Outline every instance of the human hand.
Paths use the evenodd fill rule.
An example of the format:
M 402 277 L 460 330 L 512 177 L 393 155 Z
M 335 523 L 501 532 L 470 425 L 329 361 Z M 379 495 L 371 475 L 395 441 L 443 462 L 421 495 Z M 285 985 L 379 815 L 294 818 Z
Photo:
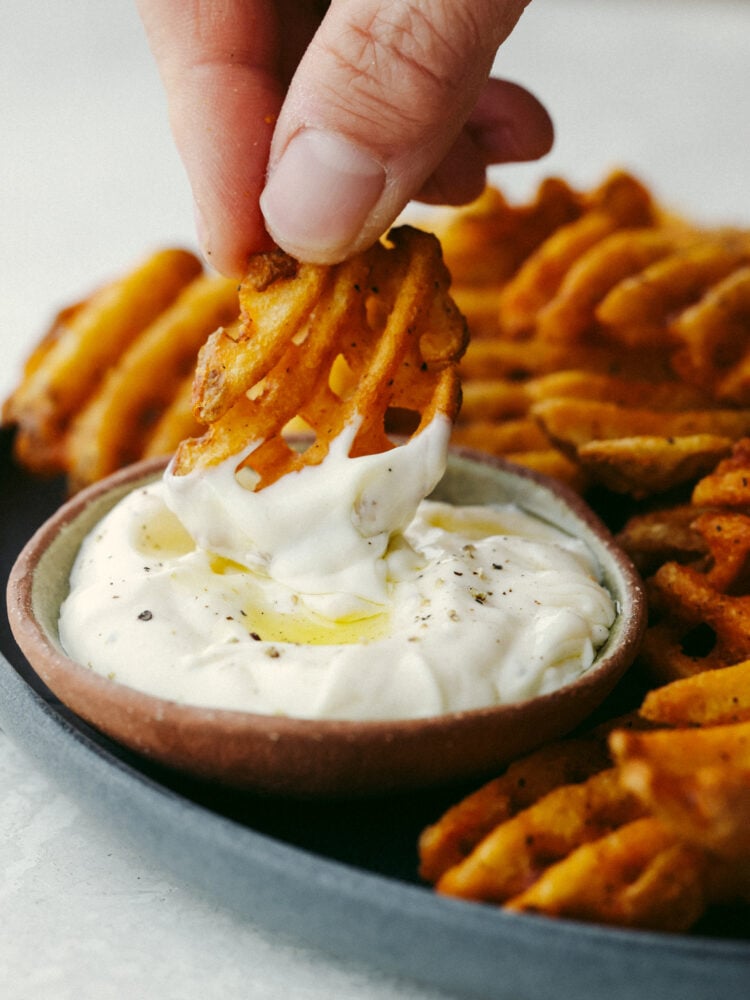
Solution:
M 528 0 L 335 0 L 329 3 L 311 0 L 138 0 L 138 6 L 167 91 L 172 129 L 193 190 L 199 235 L 206 257 L 219 271 L 235 276 L 242 274 L 249 253 L 277 244 L 298 258 L 323 263 L 336 262 L 372 244 L 384 233 L 411 198 L 434 203 L 461 204 L 477 196 L 483 189 L 487 164 L 536 159 L 549 150 L 553 128 L 544 107 L 526 90 L 509 82 L 488 78 L 497 50 L 514 27 Z

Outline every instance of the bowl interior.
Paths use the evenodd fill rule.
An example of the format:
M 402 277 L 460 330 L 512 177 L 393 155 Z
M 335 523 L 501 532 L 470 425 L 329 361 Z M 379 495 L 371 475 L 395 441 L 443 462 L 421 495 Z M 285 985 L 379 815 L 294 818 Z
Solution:
M 608 695 L 634 657 L 645 625 L 645 601 L 641 579 L 602 524 L 575 493 L 547 478 L 467 450 L 455 449 L 450 452 L 447 473 L 432 496 L 455 504 L 512 502 L 583 540 L 597 557 L 603 582 L 619 607 L 615 623 L 593 666 L 576 681 L 551 694 L 507 705 L 422 719 L 369 722 L 316 721 L 192 707 L 152 697 L 100 676 L 67 658 L 60 644 L 57 624 L 60 605 L 67 594 L 69 573 L 83 537 L 127 492 L 162 473 L 163 461 L 139 463 L 76 495 L 39 529 L 20 555 L 8 581 L 9 617 L 16 640 L 36 672 L 64 704 L 110 737 L 163 764 L 209 780 L 270 793 L 309 797 L 370 794 L 429 786 L 488 774 L 523 753 L 574 728 Z

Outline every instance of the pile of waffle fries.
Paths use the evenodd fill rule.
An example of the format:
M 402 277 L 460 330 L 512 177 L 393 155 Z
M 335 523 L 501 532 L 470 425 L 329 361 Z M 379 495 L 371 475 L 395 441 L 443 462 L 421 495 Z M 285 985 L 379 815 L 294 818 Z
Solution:
M 420 874 L 440 892 L 529 912 L 665 931 L 686 931 L 714 904 L 750 902 L 750 230 L 700 228 L 665 211 L 638 179 L 619 171 L 591 191 L 577 191 L 559 179 L 546 180 L 531 203 L 513 206 L 492 188 L 432 235 L 404 226 L 368 252 L 333 268 L 302 264 L 277 251 L 254 258 L 238 295 L 235 283 L 204 273 L 193 255 L 169 249 L 61 314 L 29 359 L 20 383 L 3 408 L 3 423 L 15 426 L 15 458 L 35 473 L 65 474 L 73 491 L 142 456 L 176 453 L 174 468 L 179 475 L 243 452 L 259 489 L 303 464 L 320 462 L 343 425 L 359 420 L 353 455 L 392 448 L 392 429 L 416 434 L 438 412 L 455 421 L 453 439 L 560 478 L 584 494 L 618 533 L 618 539 L 646 578 L 651 616 L 639 660 L 650 686 L 638 710 L 537 750 L 460 802 L 422 833 Z M 313 444 L 302 454 L 286 444 L 289 427 L 309 431 Z
M 666 931 L 688 931 L 711 906 L 750 902 L 750 408 L 750 233 L 740 230 L 701 230 L 666 213 L 633 177 L 618 172 L 595 191 L 578 193 L 556 179 L 544 183 L 530 206 L 512 207 L 494 190 L 451 221 L 441 234 L 446 259 L 455 276 L 454 295 L 468 318 L 473 337 L 464 361 L 464 403 L 454 437 L 563 478 L 589 496 L 605 520 L 627 511 L 617 539 L 646 577 L 651 615 L 639 661 L 652 686 L 637 711 L 530 754 L 451 809 L 422 834 L 420 845 L 421 875 L 442 893 L 550 916 Z

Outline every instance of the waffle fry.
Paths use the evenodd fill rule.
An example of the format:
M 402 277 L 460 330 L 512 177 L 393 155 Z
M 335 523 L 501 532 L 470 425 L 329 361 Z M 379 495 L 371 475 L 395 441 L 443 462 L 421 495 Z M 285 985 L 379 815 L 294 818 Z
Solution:
M 495 827 L 478 845 L 465 860 L 447 870 L 437 882 L 436 889 L 441 893 L 488 902 L 505 903 L 522 892 L 553 864 L 570 854 L 577 847 L 595 840 L 645 812 L 638 799 L 621 785 L 614 768 L 608 768 L 579 783 L 562 785 L 543 796 L 531 806 Z
M 731 455 L 720 462 L 713 471 L 696 483 L 692 495 L 693 504 L 697 506 L 703 505 L 745 510 L 750 509 L 750 439 L 742 439 L 734 445 Z
M 648 809 L 685 842 L 698 845 L 718 855 L 729 858 L 750 858 L 750 721 L 695 729 L 667 730 L 650 733 L 614 732 L 610 741 L 622 785 L 631 790 Z
M 694 482 L 698 477 L 711 471 L 717 463 L 731 452 L 732 438 L 706 433 L 693 435 L 663 436 L 640 435 L 609 440 L 595 440 L 584 443 L 576 449 L 576 458 L 587 478 L 617 493 L 628 494 L 637 499 L 665 492 L 681 484 Z
M 505 281 L 513 275 L 524 260 L 549 236 L 561 226 L 578 218 L 583 210 L 583 198 L 561 179 L 549 178 L 541 183 L 535 200 L 527 206 L 511 206 L 497 189 L 487 188 L 480 198 L 438 231 L 446 263 L 457 286 L 488 286 L 495 289 L 498 281 Z
M 670 319 L 701 298 L 707 288 L 720 281 L 747 261 L 749 247 L 745 245 L 743 239 L 730 237 L 720 239 L 710 236 L 649 265 L 640 272 L 624 280 L 610 290 L 596 308 L 596 316 L 610 336 L 629 346 L 649 346 L 670 340 Z
M 617 173 L 607 180 L 600 190 L 593 193 L 588 209 L 576 220 L 560 227 L 553 233 L 528 257 L 501 291 L 499 302 L 501 328 L 509 337 L 522 336 L 534 327 L 539 311 L 548 305 L 556 294 L 569 270 L 587 251 L 618 229 L 644 226 L 652 222 L 654 215 L 650 194 L 634 178 L 624 173 Z
M 565 274 L 553 299 L 536 316 L 536 330 L 542 339 L 567 342 L 574 341 L 590 330 L 597 322 L 597 306 L 615 286 L 665 256 L 679 246 L 681 233 L 659 228 L 647 228 L 640 230 L 629 229 L 608 234 L 580 256 Z
M 652 722 L 667 726 L 700 726 L 725 724 L 750 720 L 750 660 L 744 660 L 734 665 L 715 670 L 702 672 L 691 677 L 678 680 L 650 691 L 646 694 L 640 710 L 641 715 Z
M 176 389 L 173 397 L 157 421 L 145 446 L 142 457 L 145 458 L 170 456 L 183 439 L 199 435 L 203 428 L 194 415 L 192 403 L 192 392 L 194 375 L 192 370 L 189 375 L 184 377 Z
M 450 266 L 456 265 L 454 295 L 463 302 L 473 339 L 461 366 L 466 397 L 472 402 L 458 419 L 457 436 L 462 440 L 488 440 L 487 450 L 523 461 L 541 451 L 514 452 L 503 447 L 501 435 L 488 436 L 487 420 L 500 424 L 532 415 L 533 400 L 509 413 L 503 408 L 511 394 L 493 404 L 492 393 L 503 389 L 487 383 L 513 383 L 518 401 L 531 381 L 569 369 L 634 382 L 672 388 L 673 401 L 657 404 L 647 397 L 594 396 L 584 389 L 563 394 L 569 399 L 594 400 L 616 407 L 623 427 L 616 446 L 593 436 L 579 442 L 587 448 L 580 457 L 560 438 L 553 438 L 543 451 L 565 450 L 568 462 L 559 464 L 567 481 L 583 489 L 593 485 L 642 498 L 661 494 L 699 479 L 721 455 L 727 444 L 697 440 L 699 433 L 736 440 L 739 434 L 700 428 L 675 434 L 654 421 L 650 430 L 629 430 L 639 422 L 632 410 L 708 411 L 741 409 L 750 398 L 750 354 L 746 333 L 750 283 L 750 233 L 737 229 L 703 229 L 667 213 L 634 177 L 617 171 L 593 191 L 566 193 L 569 215 L 550 230 L 536 229 L 534 243 L 518 236 L 542 199 L 513 208 L 499 194 L 490 192 L 444 230 L 456 254 L 446 254 Z M 503 260 L 493 279 L 491 275 L 492 260 Z M 570 463 L 580 466 L 580 475 L 571 475 Z
M 747 568 L 750 549 L 750 519 L 742 514 L 722 512 L 700 515 L 692 525 L 702 536 L 708 549 L 710 569 L 668 562 L 662 565 L 647 582 L 655 623 L 646 631 L 640 657 L 657 678 L 663 681 L 691 675 L 700 671 L 735 664 L 750 655 L 750 630 L 746 619 L 750 608 L 750 597 L 747 593 Z
M 632 516 L 616 536 L 618 543 L 628 554 L 643 576 L 650 576 L 665 562 L 695 562 L 708 553 L 708 546 L 703 536 L 693 526 L 698 515 L 710 509 L 687 503 L 666 508 L 654 510 Z
M 237 329 L 215 331 L 200 352 L 193 399 L 197 417 L 210 425 L 203 436 L 181 442 L 172 469 L 179 476 L 251 449 L 241 465 L 250 466 L 258 477 L 256 489 L 262 489 L 290 471 L 322 461 L 332 440 L 354 422 L 358 423 L 350 455 L 382 452 L 394 446 L 386 431 L 387 411 L 395 407 L 417 413 L 417 433 L 439 412 L 454 420 L 461 399 L 456 365 L 468 341 L 465 322 L 448 295 L 449 278 L 435 237 L 406 226 L 390 233 L 390 247 L 382 243 L 336 267 L 301 264 L 279 251 L 255 256 L 240 292 L 242 319 Z M 285 441 L 283 430 L 293 418 L 301 418 L 314 435 L 313 443 L 302 454 Z M 341 358 L 351 373 L 352 392 L 342 398 L 331 386 L 331 370 Z
M 451 868 L 465 860 L 477 846 L 498 824 L 511 818 L 556 787 L 580 782 L 608 766 L 609 758 L 604 737 L 592 735 L 583 739 L 560 741 L 549 744 L 511 764 L 503 775 L 489 782 L 449 810 L 437 823 L 423 831 L 419 842 L 420 874 L 427 881 L 436 882 Z
M 120 357 L 117 365 L 110 368 L 96 391 L 70 425 L 66 445 L 68 473 L 72 489 L 76 490 L 103 477 L 147 453 L 150 434 L 162 414 L 170 407 L 185 377 L 191 375 L 198 351 L 209 334 L 219 326 L 233 321 L 237 314 L 236 282 L 204 274 L 191 282 L 162 314 L 145 329 Z M 180 437 L 173 437 L 167 452 L 173 449 Z
M 750 361 L 748 357 L 750 342 L 748 322 L 750 318 L 750 266 L 741 266 L 707 290 L 700 300 L 679 314 L 671 324 L 670 333 L 681 343 L 674 355 L 673 364 L 675 369 L 687 382 L 707 389 L 720 400 L 743 405 L 750 399 Z
M 103 377 L 119 360 L 123 353 L 200 272 L 200 263 L 194 255 L 180 250 L 167 250 L 155 254 L 130 273 L 99 290 L 84 302 L 61 313 L 40 347 L 32 354 L 20 384 L 3 406 L 3 423 L 16 425 L 15 454 L 19 462 L 38 473 L 55 473 L 67 471 L 67 433 L 71 422 L 97 389 Z
M 675 932 L 688 930 L 704 912 L 709 902 L 708 881 L 709 860 L 704 851 L 686 843 L 657 819 L 647 816 L 625 824 L 590 843 L 584 844 L 545 871 L 528 889 L 506 903 L 507 909 L 634 928 Z

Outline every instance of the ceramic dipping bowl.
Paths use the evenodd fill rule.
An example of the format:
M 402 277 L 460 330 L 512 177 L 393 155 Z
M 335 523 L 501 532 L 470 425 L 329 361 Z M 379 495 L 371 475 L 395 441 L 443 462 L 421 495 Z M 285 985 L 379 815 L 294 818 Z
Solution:
M 147 695 L 98 674 L 67 657 L 60 644 L 57 625 L 60 605 L 67 593 L 70 570 L 83 537 L 124 494 L 162 473 L 164 463 L 151 461 L 128 467 L 72 497 L 39 529 L 20 554 L 7 584 L 9 618 L 16 641 L 39 677 L 66 706 L 108 737 L 163 765 L 200 778 L 263 793 L 309 798 L 336 798 L 403 791 L 491 775 L 514 758 L 570 731 L 587 717 L 611 691 L 636 655 L 645 625 L 646 608 L 642 581 L 604 526 L 578 496 L 563 485 L 510 463 L 467 450 L 453 449 L 445 476 L 433 496 L 456 504 L 513 502 L 585 541 L 600 564 L 603 581 L 617 603 L 618 614 L 610 635 L 592 667 L 574 682 L 553 693 L 510 704 L 419 719 L 384 721 L 321 721 L 194 707 Z

